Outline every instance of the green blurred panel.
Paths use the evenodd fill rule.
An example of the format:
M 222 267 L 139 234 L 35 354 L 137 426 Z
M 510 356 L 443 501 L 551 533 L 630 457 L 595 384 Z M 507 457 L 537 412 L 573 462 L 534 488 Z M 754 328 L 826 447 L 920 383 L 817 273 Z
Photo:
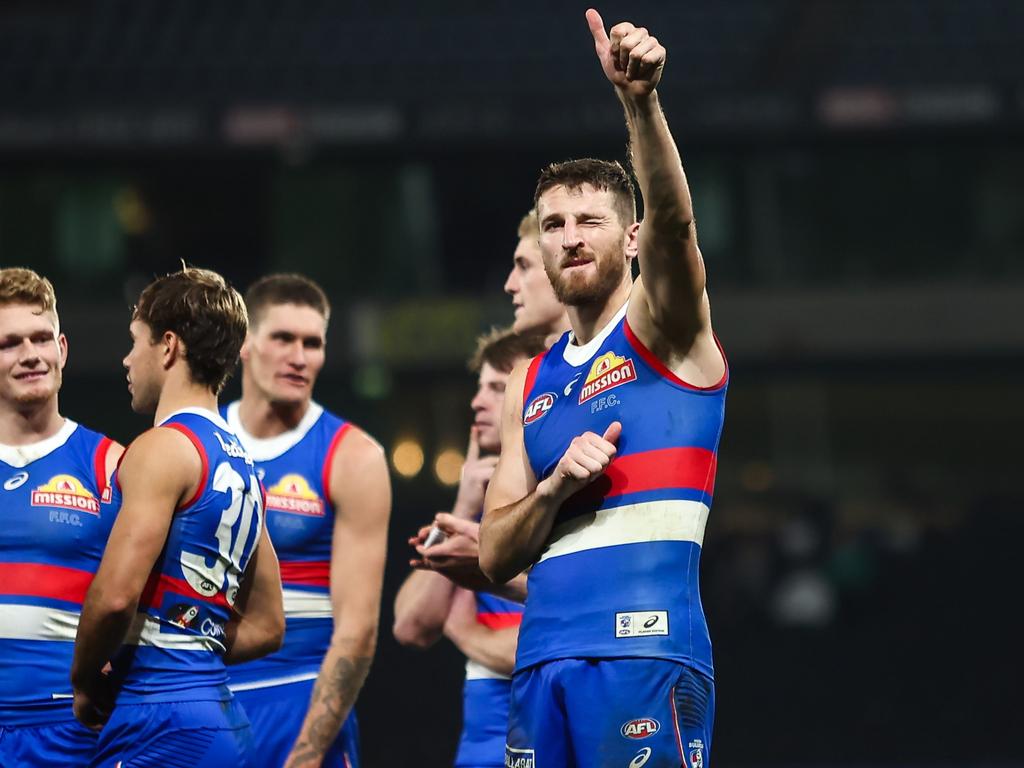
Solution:
M 51 235 L 57 200 L 64 185 L 60 179 L 51 175 L 5 174 L 0 176 L 0 266 L 24 265 L 50 274 L 54 264 L 54 240 Z
M 275 186 L 273 209 L 273 269 L 301 271 L 319 281 L 331 295 L 387 298 L 437 292 L 442 289 L 437 226 L 431 175 L 425 165 L 324 166 L 283 169 Z
M 55 223 L 56 259 L 58 267 L 69 278 L 94 278 L 119 268 L 124 260 L 124 231 L 118 213 L 125 208 L 117 204 L 123 195 L 123 184 L 107 179 L 90 179 L 68 183 L 57 201 Z

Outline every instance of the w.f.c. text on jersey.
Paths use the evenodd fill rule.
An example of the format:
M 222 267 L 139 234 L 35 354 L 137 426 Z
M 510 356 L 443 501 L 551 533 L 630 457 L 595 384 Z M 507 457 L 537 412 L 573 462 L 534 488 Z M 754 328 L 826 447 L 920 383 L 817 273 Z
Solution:
M 0 684 L 0 726 L 38 725 L 71 720 L 70 667 L 80 611 L 87 590 L 98 567 L 117 509 L 107 486 L 105 468 L 110 439 L 68 420 L 56 435 L 26 447 L 0 445 Z
M 218 414 L 202 409 L 183 409 L 166 418 L 158 427 L 177 430 L 191 441 L 202 461 L 202 477 L 194 497 L 175 510 L 166 543 L 141 598 L 136 619 L 114 663 L 115 675 L 122 681 L 118 703 L 223 699 L 230 698 L 222 655 L 225 650 L 224 626 L 229 620 L 242 576 L 259 540 L 264 518 L 262 495 L 253 464 L 231 429 Z M 115 481 L 114 496 L 116 501 L 121 493 Z
M 524 440 L 529 460 L 538 481 L 551 473 L 574 437 L 588 431 L 601 435 L 614 420 L 623 424 L 616 455 L 604 475 L 567 501 L 559 511 L 546 546 L 529 576 L 529 593 L 518 645 L 517 669 L 553 659 L 576 657 L 647 657 L 677 660 L 712 675 L 711 643 L 699 595 L 699 563 L 704 531 L 713 495 L 717 450 L 723 424 L 727 374 L 712 388 L 692 387 L 675 376 L 634 336 L 626 320 L 625 306 L 601 333 L 586 346 L 573 346 L 567 333 L 548 352 L 532 361 L 525 384 L 523 406 Z

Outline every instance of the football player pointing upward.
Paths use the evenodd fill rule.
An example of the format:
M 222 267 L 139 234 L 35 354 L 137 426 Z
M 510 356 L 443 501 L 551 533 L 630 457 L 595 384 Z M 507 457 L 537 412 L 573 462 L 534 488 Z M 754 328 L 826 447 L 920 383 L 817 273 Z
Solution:
M 713 485 L 727 378 L 725 360 L 713 334 L 688 184 L 656 92 L 665 62 L 665 48 L 644 29 L 622 22 L 606 33 L 600 16 L 592 9 L 586 13 L 600 64 L 625 110 L 635 170 L 644 202 L 645 222 L 637 224 L 632 182 L 619 164 L 585 159 L 550 166 L 541 173 L 535 196 L 545 268 L 559 299 L 567 305 L 572 329 L 544 355 L 512 373 L 505 402 L 501 458 L 488 489 L 480 540 L 480 566 L 496 582 L 505 581 L 532 564 L 528 599 L 521 628 L 513 683 L 506 765 L 535 757 L 556 765 L 600 766 L 641 761 L 649 767 L 708 764 L 714 701 L 710 642 L 698 592 L 698 561 Z M 629 264 L 639 257 L 641 277 L 633 283 Z

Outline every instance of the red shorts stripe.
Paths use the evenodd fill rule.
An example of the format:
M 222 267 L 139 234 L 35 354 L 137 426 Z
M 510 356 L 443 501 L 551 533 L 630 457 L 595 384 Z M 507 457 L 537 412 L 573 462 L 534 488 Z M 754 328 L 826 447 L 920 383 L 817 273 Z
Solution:
M 94 575 L 90 572 L 68 567 L 28 563 L 0 563 L 0 594 L 38 597 L 66 601 L 81 605 Z
M 717 462 L 715 453 L 703 448 L 687 447 L 660 449 L 616 457 L 603 475 L 573 497 L 567 504 L 587 503 L 631 493 L 673 488 L 687 488 L 699 490 L 709 495 L 713 495 Z
M 522 619 L 522 613 L 516 612 L 495 612 L 491 613 L 477 613 L 477 622 L 493 630 L 496 630 L 520 626 Z
M 286 584 L 293 584 L 307 586 L 329 587 L 330 579 L 330 561 L 280 561 L 280 570 L 282 581 Z

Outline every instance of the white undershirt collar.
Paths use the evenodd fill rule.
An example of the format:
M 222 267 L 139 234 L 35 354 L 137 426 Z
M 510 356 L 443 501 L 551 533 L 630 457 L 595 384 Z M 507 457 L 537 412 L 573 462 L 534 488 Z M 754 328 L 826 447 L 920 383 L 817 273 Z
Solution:
M 78 424 L 72 420 L 65 418 L 64 424 L 54 435 L 34 443 L 16 446 L 0 444 L 0 460 L 13 467 L 22 468 L 35 461 L 44 457 L 65 444 L 77 428 Z
M 629 304 L 628 299 L 616 314 L 608 322 L 595 337 L 585 344 L 581 346 L 574 345 L 575 334 L 570 330 L 569 338 L 563 350 L 563 359 L 572 366 L 577 367 L 589 361 L 604 342 L 625 314 Z
M 266 438 L 254 437 L 246 431 L 241 422 L 239 414 L 240 402 L 236 401 L 229 405 L 226 410 L 228 425 L 237 436 L 254 461 L 270 461 L 285 453 L 301 441 L 322 415 L 324 408 L 312 400 L 297 427 L 272 437 Z

